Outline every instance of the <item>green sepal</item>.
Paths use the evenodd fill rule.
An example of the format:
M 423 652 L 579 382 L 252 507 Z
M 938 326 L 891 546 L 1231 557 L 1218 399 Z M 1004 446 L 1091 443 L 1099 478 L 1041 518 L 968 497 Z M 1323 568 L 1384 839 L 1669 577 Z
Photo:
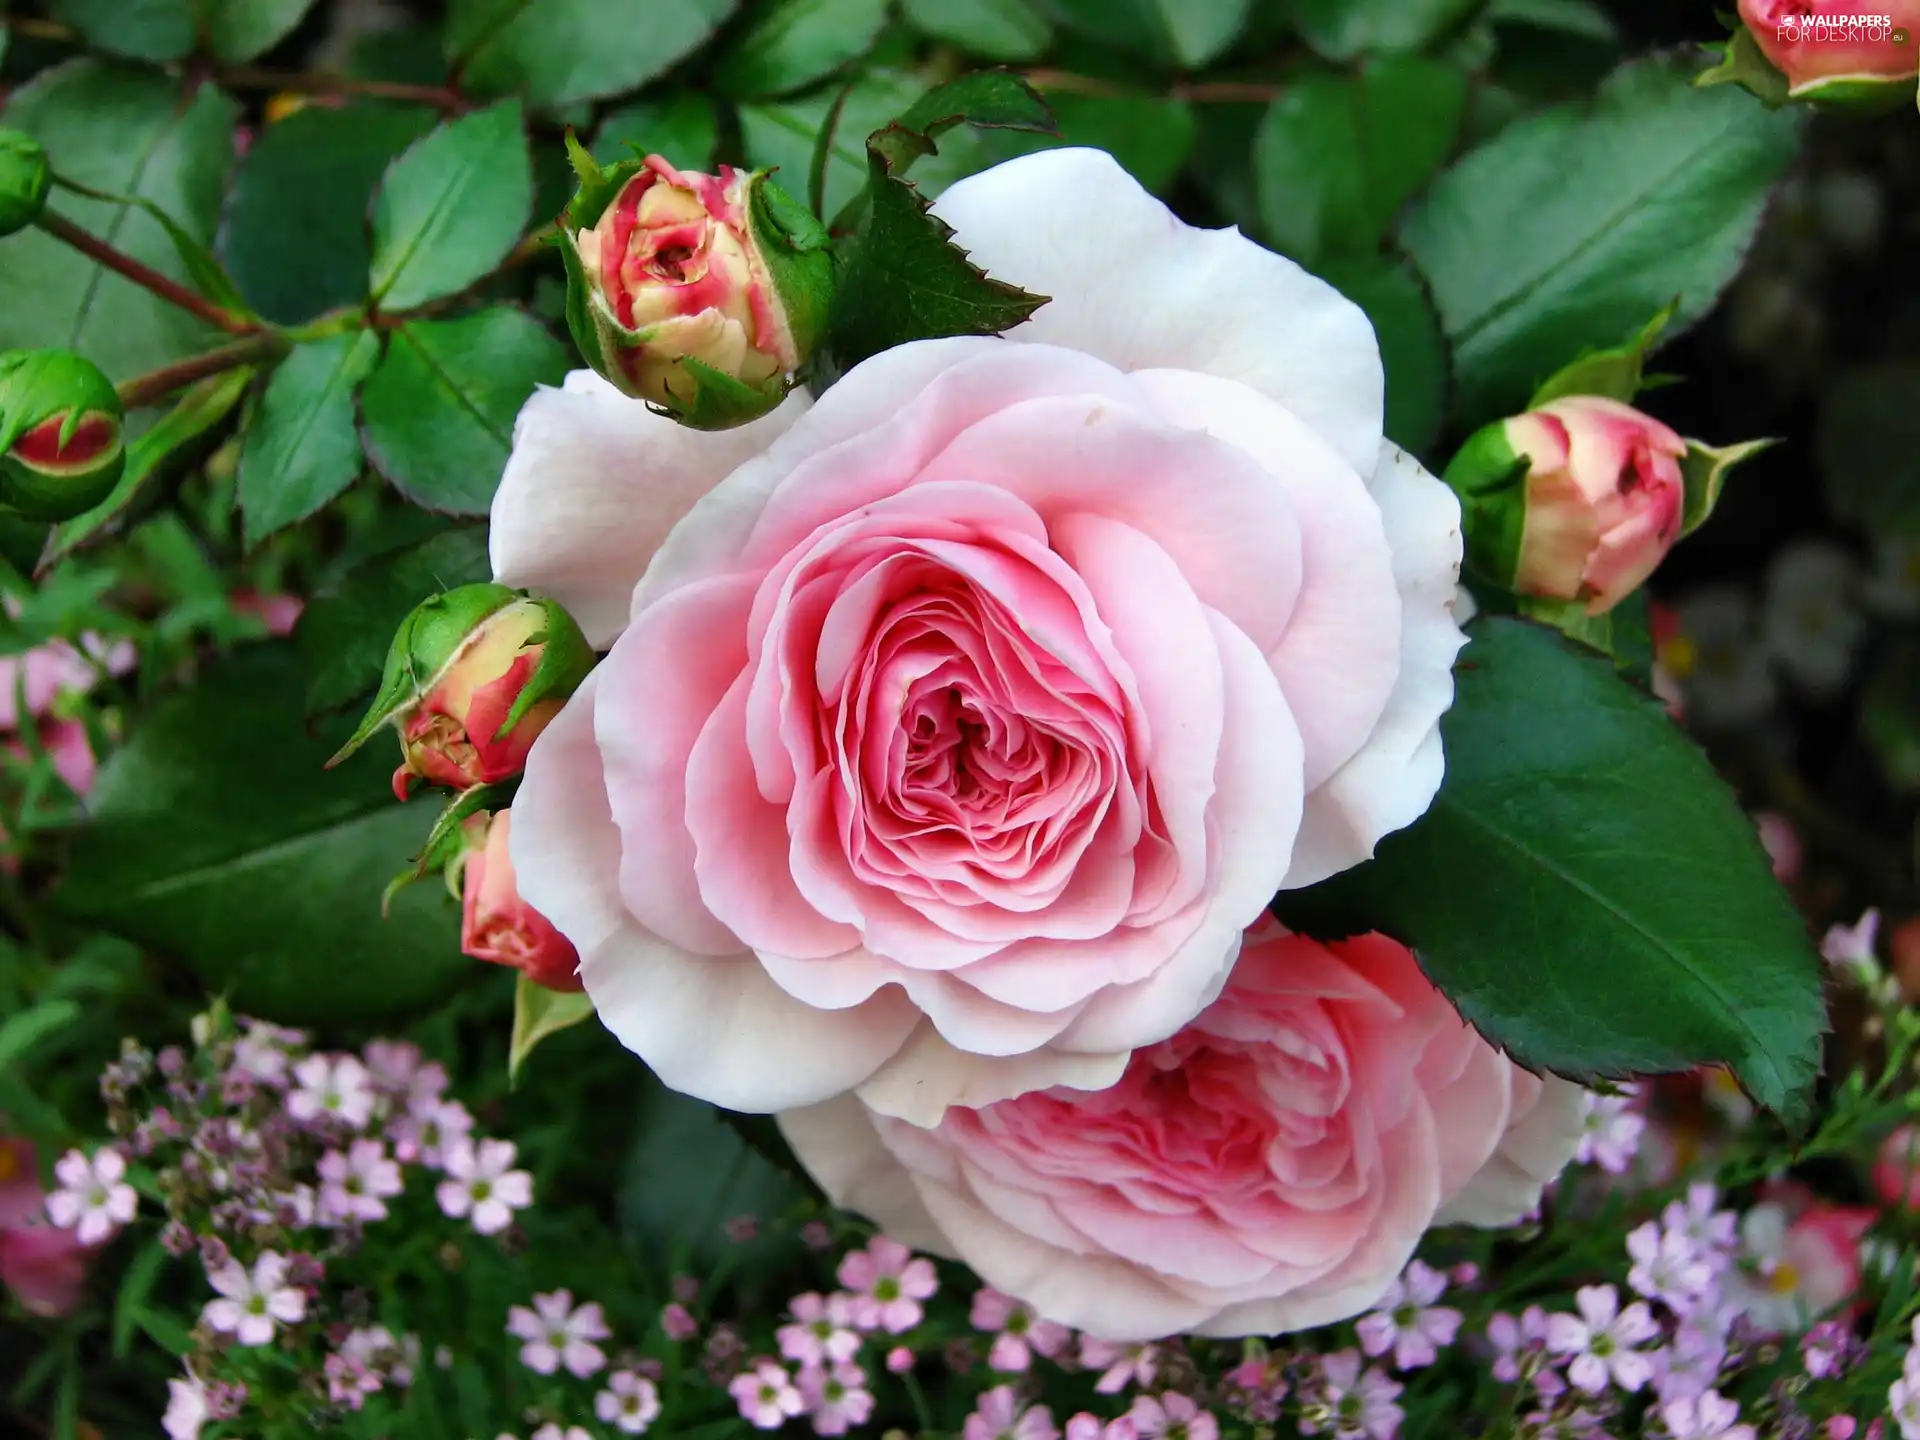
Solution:
M 388 655 L 379 691 L 361 724 L 343 746 L 325 764 L 332 769 L 362 747 L 371 736 L 427 691 L 486 619 L 521 597 L 518 592 L 501 585 L 485 582 L 457 588 L 429 598 L 409 614 L 398 629 Z
M 649 401 L 650 408 L 694 430 L 723 431 L 756 419 L 776 408 L 788 392 L 789 385 L 777 374 L 758 388 L 694 358 L 684 356 L 678 363 L 694 385 L 694 396 L 688 401 L 674 395 L 672 404 L 658 405 Z
M 1718 63 L 1696 76 L 1692 83 L 1699 88 L 1722 84 L 1739 84 L 1774 109 L 1784 105 L 1790 100 L 1790 85 L 1787 77 L 1768 60 L 1749 31 L 1742 24 L 1726 41 L 1706 48 L 1720 57 Z
M 1527 457 L 1514 451 L 1503 420 L 1487 425 L 1470 437 L 1452 459 L 1441 477 L 1460 500 L 1465 538 L 1465 563 L 1469 573 L 1484 583 L 1510 591 L 1517 573 L 1526 512 L 1526 480 L 1531 466 Z
M 42 212 L 51 184 L 51 167 L 45 150 L 31 134 L 15 129 L 0 129 L 0 236 L 11 235 L 31 225 Z
M 1886 113 L 1911 101 L 1915 94 L 1917 78 L 1913 75 L 1894 77 L 1864 75 L 1827 77 L 1790 90 L 1789 96 L 1794 102 L 1812 104 L 1822 109 L 1867 114 Z
M 409 867 L 396 875 L 383 892 L 382 911 L 384 915 L 393 895 L 435 871 L 448 874 L 450 890 L 457 885 L 458 875 L 451 872 L 454 863 L 466 849 L 463 830 L 466 821 L 475 815 L 497 812 L 510 806 L 519 786 L 519 776 L 488 785 L 474 786 L 457 794 L 441 813 Z
M 0 502 L 30 520 L 58 522 L 86 512 L 112 492 L 126 465 L 121 402 L 111 382 L 91 361 L 69 351 L 38 350 L 0 353 Z M 113 423 L 114 437 L 111 447 L 89 461 L 50 467 L 31 465 L 10 453 L 21 438 L 54 417 L 63 417 L 57 439 L 63 449 L 86 419 L 102 415 Z
M 1688 452 L 1681 462 L 1684 485 L 1682 536 L 1690 535 L 1710 517 L 1719 500 L 1727 476 L 1733 468 L 1779 442 L 1772 438 L 1761 438 L 1724 447 L 1713 447 L 1692 439 L 1687 440 Z
M 830 234 L 817 217 L 772 180 L 764 169 L 749 176 L 747 194 L 749 224 L 756 249 L 764 263 L 798 358 L 796 369 L 804 369 L 813 353 L 826 338 L 835 282 Z
M 1650 320 L 1632 340 L 1617 348 L 1587 351 L 1552 376 L 1535 392 L 1527 407 L 1530 412 L 1561 398 L 1579 395 L 1594 395 L 1631 405 L 1639 393 L 1654 384 L 1670 382 L 1670 377 L 1645 377 L 1644 362 L 1678 309 L 1678 297 Z
M 503 737 L 520 723 L 533 706 L 546 700 L 570 698 L 596 664 L 597 655 L 572 616 L 557 601 L 536 599 L 545 616 L 545 629 L 530 635 L 526 645 L 543 647 L 527 684 L 521 689 L 494 739 Z
M 621 161 L 612 166 L 601 166 L 577 139 L 570 127 L 565 138 L 568 158 L 581 184 L 562 215 L 562 229 L 592 229 L 628 182 L 645 168 L 644 159 Z
M 550 1036 L 587 1020 L 595 1014 L 593 1002 L 584 992 L 555 991 L 537 984 L 522 973 L 517 976 L 508 1064 L 510 1088 L 516 1086 L 519 1072 L 536 1046 Z

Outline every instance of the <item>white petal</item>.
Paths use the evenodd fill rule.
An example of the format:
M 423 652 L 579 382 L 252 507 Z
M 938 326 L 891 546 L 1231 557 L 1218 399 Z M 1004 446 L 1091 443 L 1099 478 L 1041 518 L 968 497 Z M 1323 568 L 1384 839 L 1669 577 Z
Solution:
M 1128 370 L 1167 368 L 1194 370 L 1247 384 L 1281 403 L 1316 429 L 1363 475 L 1371 469 L 1382 435 L 1384 377 L 1374 333 L 1364 313 L 1330 286 L 1232 229 L 1206 230 L 1185 225 L 1101 150 L 1062 148 L 1015 159 L 963 180 L 943 193 L 933 210 L 957 231 L 956 239 L 991 276 L 1051 298 L 1008 338 L 1080 349 Z
M 989 1056 L 965 1052 L 948 1043 L 928 1022 L 858 1089 L 859 1099 L 876 1111 L 928 1129 L 938 1124 L 949 1106 L 979 1108 L 1032 1091 L 1056 1086 L 1096 1092 L 1115 1084 L 1125 1069 L 1131 1053 L 1083 1054 L 1043 1048 L 1019 1055 Z
M 1494 1155 L 1441 1210 L 1434 1223 L 1495 1227 L 1516 1224 L 1538 1205 L 1543 1191 L 1572 1160 L 1584 1127 L 1588 1094 L 1582 1087 L 1550 1074 L 1539 1081 L 1537 1097 L 1525 1113 L 1517 1113 Z
M 500 583 L 535 590 L 566 605 L 597 649 L 607 646 L 624 625 L 634 587 L 669 529 L 729 472 L 760 453 L 808 409 L 810 401 L 798 390 L 772 413 L 747 425 L 721 432 L 699 432 L 653 412 L 644 402 L 624 396 L 596 373 L 573 371 L 561 389 L 542 387 L 529 399 L 516 420 L 512 451 L 492 506 L 490 541 L 493 572 Z
M 595 669 L 532 746 L 511 810 L 508 847 L 518 893 L 583 954 L 616 932 L 628 919 L 618 888 L 619 836 L 610 819 L 601 757 L 594 736 L 594 707 L 601 674 Z
M 1450 613 L 1463 552 L 1459 508 L 1455 494 L 1399 448 L 1384 443 L 1370 488 L 1383 515 L 1402 604 L 1401 671 L 1384 713 L 1363 747 L 1324 786 L 1308 795 L 1300 835 L 1283 889 L 1301 888 L 1363 862 L 1383 836 L 1408 825 L 1425 813 L 1439 788 L 1444 771 L 1439 721 L 1454 699 L 1453 661 L 1466 640 Z
M 786 1141 L 832 1203 L 870 1218 L 888 1235 L 915 1250 L 950 1258 L 954 1252 L 928 1214 L 906 1168 L 883 1145 L 865 1107 L 850 1094 L 817 1105 L 782 1112 L 775 1118 Z

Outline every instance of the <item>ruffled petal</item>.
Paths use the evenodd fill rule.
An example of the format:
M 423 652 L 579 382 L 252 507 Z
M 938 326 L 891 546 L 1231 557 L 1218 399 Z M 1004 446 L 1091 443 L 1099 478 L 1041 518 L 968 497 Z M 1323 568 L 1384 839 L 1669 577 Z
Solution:
M 1012 1056 L 986 1056 L 963 1051 L 948 1043 L 931 1024 L 923 1024 L 908 1042 L 859 1088 L 859 1099 L 875 1111 L 926 1129 L 938 1125 L 949 1106 L 977 1109 L 1036 1090 L 1058 1087 L 1088 1091 L 1107 1089 L 1123 1075 L 1131 1053 L 1092 1054 L 1040 1049 Z
M 1515 1068 L 1515 1113 L 1494 1155 L 1440 1211 L 1436 1224 L 1464 1224 L 1492 1228 L 1518 1223 L 1538 1206 L 1544 1190 L 1572 1160 L 1584 1127 L 1589 1093 L 1572 1082 L 1550 1075 L 1537 1079 Z M 1531 1091 L 1531 1102 L 1523 1107 L 1519 1102 L 1523 1090 Z
M 784 1138 L 834 1205 L 856 1211 L 873 1220 L 886 1235 L 913 1249 L 951 1259 L 955 1254 L 928 1214 L 908 1171 L 882 1143 L 866 1108 L 850 1094 L 817 1105 L 783 1112 L 775 1118 Z

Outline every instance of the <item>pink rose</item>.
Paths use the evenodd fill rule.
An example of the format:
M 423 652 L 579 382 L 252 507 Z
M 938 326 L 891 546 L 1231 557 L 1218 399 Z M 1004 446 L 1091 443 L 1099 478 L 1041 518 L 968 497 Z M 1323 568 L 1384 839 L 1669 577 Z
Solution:
M 71 1231 L 54 1228 L 45 1215 L 45 1193 L 39 1181 L 33 1147 L 20 1138 L 0 1136 L 0 1281 L 29 1313 L 48 1316 L 69 1314 L 79 1303 L 84 1283 L 88 1253 Z
M 1920 1209 L 1920 1128 L 1907 1123 L 1888 1135 L 1879 1149 L 1872 1172 L 1873 1188 L 1882 1202 L 1891 1207 L 1909 1210 Z
M 474 958 L 515 968 L 537 984 L 556 991 L 580 991 L 576 950 L 546 919 L 520 896 L 509 854 L 510 811 L 503 810 L 492 816 L 478 815 L 466 822 L 475 847 L 462 860 L 462 952 Z
M 1856 87 L 1880 87 L 1889 82 L 1911 79 L 1920 67 L 1920 48 L 1914 33 L 1920 30 L 1920 0 L 1889 0 L 1870 8 L 1854 0 L 1739 0 L 1738 12 L 1765 58 L 1787 78 L 1792 96 L 1815 99 L 1840 98 Z M 1897 43 L 1893 36 L 1902 30 L 1907 38 Z M 1877 16 L 1887 16 L 1887 25 L 1876 24 Z
M 39 742 L 52 760 L 57 773 L 74 792 L 83 796 L 91 790 L 97 767 L 86 727 L 80 720 L 52 718 L 62 696 L 83 693 L 93 687 L 102 669 L 111 674 L 124 674 L 136 664 L 135 651 L 127 641 L 109 643 L 94 634 L 82 635 L 80 649 L 58 640 L 40 645 L 20 656 L 0 657 L 0 731 L 18 732 L 21 728 L 18 701 L 23 690 L 28 716 L 36 722 Z M 25 742 L 14 740 L 7 745 L 16 754 L 27 754 Z
M 1326 945 L 1290 934 L 1269 919 L 1253 930 L 1224 993 L 1173 1039 L 1136 1052 L 1116 1085 L 1093 1094 L 1059 1087 L 976 1109 L 954 1108 L 930 1131 L 873 1111 L 851 1095 L 778 1117 L 785 1137 L 834 1202 L 861 1211 L 912 1247 L 956 1258 L 1048 1319 L 1118 1343 L 1186 1333 L 1220 1336 L 1279 1333 L 1344 1320 L 1371 1307 L 1399 1275 L 1426 1230 L 1437 1223 L 1509 1224 L 1526 1214 L 1574 1152 L 1582 1125 L 1584 1091 L 1560 1079 L 1541 1080 L 1514 1065 L 1462 1022 L 1404 946 L 1377 935 Z
M 523 894 L 575 944 L 600 1018 L 671 1086 L 742 1111 L 789 1110 L 856 1088 L 876 1108 L 933 1124 L 948 1103 L 978 1105 L 1040 1087 L 1110 1085 L 1134 1048 L 1164 1041 L 1211 1001 L 1271 895 L 1350 867 L 1426 809 L 1443 773 L 1437 720 L 1451 701 L 1459 511 L 1452 494 L 1381 436 L 1382 375 L 1366 317 L 1329 287 L 1235 233 L 1187 228 L 1099 151 L 1056 150 L 999 166 L 950 189 L 937 206 L 977 263 L 1052 300 L 1009 338 L 927 340 L 873 356 L 813 403 L 798 393 L 767 419 L 716 436 L 676 426 L 582 374 L 528 403 L 493 512 L 493 564 L 502 581 L 554 595 L 610 653 L 534 747 L 515 805 L 513 856 Z

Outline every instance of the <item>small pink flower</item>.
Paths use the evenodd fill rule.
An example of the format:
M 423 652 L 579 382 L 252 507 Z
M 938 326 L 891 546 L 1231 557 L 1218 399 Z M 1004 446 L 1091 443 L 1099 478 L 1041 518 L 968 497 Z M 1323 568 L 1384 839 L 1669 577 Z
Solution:
M 1085 1369 L 1103 1371 L 1095 1383 L 1096 1393 L 1117 1394 L 1131 1385 L 1146 1386 L 1153 1382 L 1159 1365 L 1159 1350 L 1154 1344 L 1119 1345 L 1082 1334 L 1079 1341 L 1078 1360 Z
M 731 1381 L 728 1388 L 743 1417 L 756 1428 L 766 1430 L 778 1429 L 789 1419 L 802 1413 L 807 1406 L 804 1398 L 785 1368 L 775 1361 L 763 1359 Z
M 363 1361 L 339 1351 L 326 1357 L 323 1366 L 329 1400 L 356 1412 L 364 1407 L 365 1397 L 383 1388 L 383 1380 Z
M 1594 1395 L 1606 1389 L 1610 1380 L 1624 1390 L 1638 1391 L 1654 1376 L 1650 1358 L 1637 1347 L 1659 1335 L 1659 1327 L 1645 1304 L 1637 1301 L 1622 1310 L 1614 1286 L 1583 1286 L 1575 1293 L 1580 1316 L 1557 1314 L 1548 1317 L 1548 1345 L 1556 1353 L 1572 1357 L 1567 1376 L 1575 1387 Z
M 287 1095 L 286 1106 L 289 1115 L 306 1125 L 325 1117 L 336 1118 L 355 1131 L 363 1128 L 370 1122 L 377 1097 L 366 1067 L 353 1055 L 316 1054 L 306 1057 L 292 1070 L 297 1087 Z
M 782 1356 L 806 1366 L 820 1366 L 851 1360 L 859 1351 L 861 1340 L 853 1328 L 853 1308 L 850 1296 L 838 1293 L 825 1298 L 813 1291 L 795 1297 L 791 1305 L 793 1322 L 779 1328 L 776 1334 Z
M 916 1360 L 914 1352 L 907 1346 L 897 1346 L 889 1350 L 885 1358 L 885 1365 L 890 1373 L 904 1374 L 915 1368 Z
M 447 1155 L 470 1140 L 475 1120 L 459 1101 L 430 1096 L 416 1098 L 409 1103 L 409 1108 L 392 1122 L 388 1132 L 397 1156 L 405 1163 L 419 1162 L 433 1168 L 444 1168 Z
M 533 1309 L 515 1305 L 509 1309 L 507 1333 L 525 1342 L 519 1355 L 524 1366 L 541 1375 L 553 1375 L 563 1366 L 577 1378 L 589 1378 L 604 1367 L 607 1357 L 595 1342 L 611 1338 L 601 1306 L 593 1301 L 575 1308 L 569 1289 L 533 1296 Z
M 530 1440 L 595 1440 L 590 1432 L 581 1426 L 575 1425 L 563 1427 L 558 1422 L 549 1422 L 534 1432 Z M 500 1440 L 512 1440 L 512 1436 L 503 1436 Z
M 1650 1299 L 1661 1301 L 1677 1314 L 1687 1314 L 1712 1288 L 1715 1269 L 1685 1232 L 1667 1229 L 1649 1220 L 1627 1236 L 1627 1249 L 1634 1263 L 1627 1279 L 1635 1292 Z
M 618 1370 L 609 1375 L 608 1386 L 595 1397 L 595 1415 L 604 1423 L 614 1425 L 625 1434 L 644 1433 L 661 1413 L 662 1405 L 657 1389 L 652 1381 L 630 1370 Z
M 463 1141 L 445 1156 L 446 1179 L 437 1187 L 436 1198 L 443 1213 L 453 1219 L 471 1215 L 475 1231 L 483 1235 L 497 1234 L 511 1223 L 513 1211 L 532 1205 L 532 1181 L 528 1172 L 512 1168 L 518 1152 L 510 1141 L 487 1139 L 475 1146 Z
M 1142 1395 L 1135 1398 L 1128 1416 L 1141 1440 L 1218 1440 L 1219 1428 L 1216 1417 L 1209 1412 L 1200 1409 L 1190 1397 L 1176 1392 L 1168 1392 L 1157 1398 Z
M 347 1151 L 328 1150 L 316 1165 L 322 1184 L 319 1196 L 320 1213 L 334 1220 L 372 1222 L 386 1218 L 389 1212 L 384 1200 L 400 1194 L 404 1188 L 399 1164 L 388 1156 L 381 1141 L 363 1137 L 354 1141 Z
M 1698 1397 L 1675 1399 L 1661 1406 L 1659 1411 L 1671 1440 L 1754 1440 L 1755 1432 L 1753 1426 L 1736 1423 L 1740 1412 L 1739 1405 L 1709 1389 Z
M 1852 1440 L 1858 1429 L 1858 1422 L 1850 1415 L 1836 1415 L 1829 1418 L 1824 1429 L 1826 1440 Z
M 221 1298 L 208 1302 L 202 1312 L 202 1320 L 214 1331 L 232 1335 L 241 1346 L 261 1346 L 272 1342 L 277 1324 L 297 1324 L 305 1318 L 307 1300 L 303 1290 L 287 1282 L 287 1260 L 271 1250 L 259 1257 L 251 1272 L 232 1258 L 207 1276 L 210 1284 Z
M 1719 1192 L 1710 1182 L 1696 1182 L 1689 1187 L 1686 1199 L 1671 1201 L 1662 1213 L 1661 1223 L 1666 1230 L 1683 1234 L 1717 1272 L 1728 1266 L 1739 1243 L 1738 1218 L 1734 1211 L 1719 1208 Z
M 1575 1163 L 1597 1165 L 1609 1174 L 1621 1174 L 1627 1170 L 1638 1151 L 1645 1124 L 1645 1118 L 1631 1109 L 1636 1097 L 1630 1092 L 1617 1095 L 1594 1095 L 1590 1097 L 1585 1126 L 1575 1153 Z
M 1020 1373 L 1029 1370 L 1034 1353 L 1050 1358 L 1059 1354 L 1073 1342 L 1073 1332 L 1064 1326 L 1037 1318 L 1030 1307 L 990 1287 L 984 1287 L 973 1297 L 970 1321 L 977 1330 L 998 1332 L 989 1353 L 988 1364 L 993 1370 L 1005 1373 Z
M 1416 1259 L 1375 1304 L 1378 1308 L 1358 1321 L 1356 1327 L 1365 1354 L 1375 1357 L 1391 1352 L 1396 1368 L 1410 1370 L 1434 1364 L 1440 1349 L 1452 1343 L 1464 1318 L 1459 1310 L 1434 1305 L 1447 1289 L 1447 1277 Z
M 1104 1424 L 1099 1418 L 1087 1412 L 1080 1412 L 1068 1418 L 1064 1430 L 1065 1440 L 1103 1440 Z
M 1878 908 L 1869 908 L 1852 927 L 1838 923 L 1828 930 L 1822 940 L 1821 951 L 1823 958 L 1838 971 L 1868 984 L 1879 978 L 1880 966 L 1875 954 L 1881 916 Z
M 851 1252 L 844 1257 L 838 1271 L 839 1283 L 852 1293 L 852 1315 L 859 1328 L 901 1334 L 919 1324 L 924 1312 L 920 1302 L 936 1293 L 939 1283 L 931 1260 L 912 1256 L 907 1247 L 886 1236 L 876 1236 L 866 1249 Z
M 867 1374 L 856 1364 L 836 1363 L 830 1367 L 810 1366 L 801 1370 L 799 1384 L 816 1433 L 825 1436 L 843 1435 L 870 1419 L 875 1406 L 874 1396 L 866 1389 Z
M 1023 1407 L 1016 1391 L 1011 1386 L 1001 1385 L 988 1390 L 979 1396 L 976 1410 L 965 1420 L 962 1440 L 1059 1440 L 1059 1430 L 1046 1406 Z
M 304 1032 L 244 1017 L 241 1022 L 244 1031 L 234 1045 L 233 1064 L 237 1070 L 264 1084 L 278 1087 L 287 1084 L 292 1053 L 305 1046 L 307 1038 Z
M 1515 1384 L 1520 1380 L 1523 1363 L 1529 1358 L 1544 1352 L 1547 1338 L 1547 1316 L 1538 1305 L 1527 1307 L 1518 1319 L 1504 1312 L 1495 1313 L 1487 1323 L 1487 1335 L 1495 1349 L 1496 1355 L 1490 1371 L 1494 1379 L 1504 1384 Z
M 58 1229 L 75 1231 L 75 1239 L 87 1248 L 105 1243 L 122 1226 L 131 1222 L 137 1211 L 138 1197 L 131 1185 L 125 1182 L 126 1162 L 118 1150 L 104 1146 L 90 1158 L 80 1150 L 70 1150 L 55 1165 L 53 1174 L 61 1187 L 46 1195 L 46 1215 Z
M 682 1343 L 698 1334 L 699 1324 L 685 1305 L 676 1301 L 668 1304 L 661 1311 L 660 1321 L 663 1332 L 669 1340 Z
M 170 1440 L 198 1440 L 202 1428 L 211 1417 L 206 1386 L 189 1372 L 186 1376 L 168 1380 L 169 1400 L 161 1422 L 163 1430 Z
M 1350 1349 L 1321 1356 L 1319 1367 L 1319 1397 L 1309 1413 L 1301 1417 L 1300 1432 L 1312 1435 L 1327 1429 L 1339 1440 L 1394 1440 L 1405 1413 L 1396 1401 L 1404 1388 L 1375 1366 L 1363 1370 L 1360 1352 Z

